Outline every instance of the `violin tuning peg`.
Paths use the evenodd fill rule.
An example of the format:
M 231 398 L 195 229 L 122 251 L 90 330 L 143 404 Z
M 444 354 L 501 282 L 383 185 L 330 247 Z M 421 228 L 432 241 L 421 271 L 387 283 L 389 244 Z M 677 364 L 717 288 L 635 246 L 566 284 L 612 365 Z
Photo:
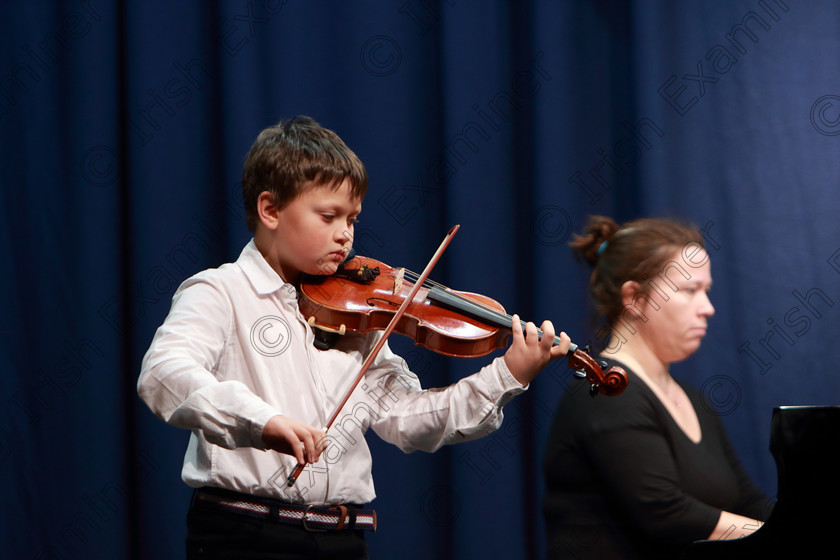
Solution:
M 601 361 L 600 360 L 599 365 L 603 371 L 608 369 L 608 363 L 605 361 Z
M 585 379 L 587 376 L 586 371 L 581 369 L 579 370 L 574 370 L 573 374 L 576 378 L 581 379 Z
M 598 384 L 594 384 L 590 386 L 590 396 L 593 398 L 597 396 L 599 392 L 600 387 Z
M 591 352 L 591 346 L 589 345 L 587 345 L 582 348 L 582 349 L 586 354 L 590 354 Z

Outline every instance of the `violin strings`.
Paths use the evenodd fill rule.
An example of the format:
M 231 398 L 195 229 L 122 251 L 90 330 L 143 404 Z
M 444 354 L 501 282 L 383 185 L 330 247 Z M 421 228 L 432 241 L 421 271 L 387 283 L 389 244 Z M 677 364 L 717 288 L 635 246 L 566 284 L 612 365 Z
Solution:
M 482 309 L 482 311 L 494 314 L 497 318 L 497 320 L 507 320 L 508 322 L 512 319 L 511 315 L 497 311 L 482 303 L 453 293 L 452 296 L 469 306 L 478 307 Z M 446 291 L 450 291 L 450 288 L 443 284 L 430 279 L 427 279 L 423 287 L 435 287 Z M 404 273 L 405 277 L 411 280 L 415 280 L 420 277 L 418 274 L 405 268 Z
M 466 306 L 466 308 L 473 308 L 486 317 L 491 315 L 498 325 L 506 327 L 512 319 L 512 316 L 494 309 L 482 303 L 460 295 L 453 292 L 446 286 L 433 280 L 427 279 L 423 286 L 435 287 L 448 292 L 447 298 L 453 300 L 460 302 L 458 306 Z M 405 278 L 414 279 L 420 278 L 418 274 L 406 269 L 404 272 Z M 537 328 L 537 331 L 541 337 L 543 333 L 541 328 Z M 559 337 L 555 336 L 555 344 L 559 344 Z M 520 319 L 520 323 L 525 327 L 525 321 Z M 462 312 L 467 310 L 462 307 Z
M 427 279 L 424 284 L 424 287 L 436 287 L 448 290 L 448 287 L 440 283 L 430 279 Z M 405 277 L 411 280 L 416 280 L 420 276 L 418 273 L 405 269 Z

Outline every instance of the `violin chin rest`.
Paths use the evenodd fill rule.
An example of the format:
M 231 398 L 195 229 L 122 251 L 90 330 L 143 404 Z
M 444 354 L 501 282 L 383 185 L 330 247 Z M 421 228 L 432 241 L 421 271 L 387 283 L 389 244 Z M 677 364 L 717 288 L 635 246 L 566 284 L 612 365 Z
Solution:
M 319 350 L 326 351 L 334 347 L 338 340 L 343 335 L 336 331 L 323 330 L 315 326 L 313 329 L 314 337 L 314 346 Z

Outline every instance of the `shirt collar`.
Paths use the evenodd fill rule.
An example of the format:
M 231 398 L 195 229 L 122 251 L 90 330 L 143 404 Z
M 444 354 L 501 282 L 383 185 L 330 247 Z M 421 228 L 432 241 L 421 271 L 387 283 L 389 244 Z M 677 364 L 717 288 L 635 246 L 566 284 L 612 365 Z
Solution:
M 263 295 L 280 291 L 292 298 L 296 298 L 296 290 L 293 285 L 286 282 L 281 277 L 268 263 L 256 247 L 253 237 L 242 251 L 237 262 L 254 289 L 258 294 Z

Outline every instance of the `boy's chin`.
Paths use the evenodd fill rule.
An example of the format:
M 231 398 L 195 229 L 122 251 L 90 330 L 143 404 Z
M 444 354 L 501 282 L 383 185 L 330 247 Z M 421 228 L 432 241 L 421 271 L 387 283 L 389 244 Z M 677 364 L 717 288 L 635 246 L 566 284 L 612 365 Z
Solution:
M 338 269 L 340 263 L 332 262 L 323 262 L 313 271 L 309 274 L 318 275 L 331 275 L 335 273 Z

